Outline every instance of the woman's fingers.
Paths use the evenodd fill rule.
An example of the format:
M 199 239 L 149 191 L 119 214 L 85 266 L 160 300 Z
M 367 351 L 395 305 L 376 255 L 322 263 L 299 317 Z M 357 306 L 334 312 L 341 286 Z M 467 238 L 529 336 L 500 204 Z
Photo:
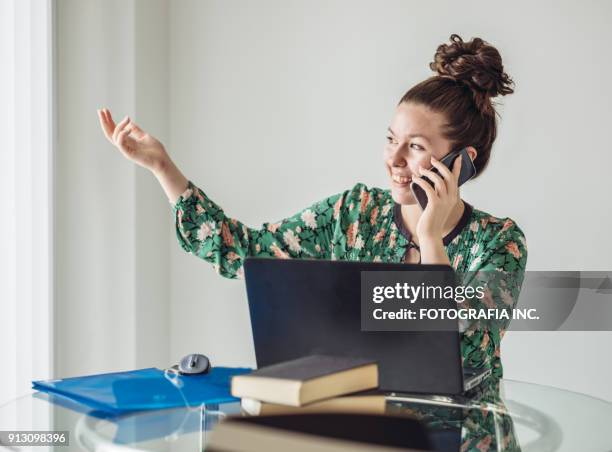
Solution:
M 443 194 L 447 193 L 447 188 L 446 183 L 442 177 L 438 174 L 428 169 L 421 168 L 420 171 L 421 174 L 426 176 L 433 182 L 438 193 Z
M 458 184 L 459 176 L 461 168 L 461 161 L 462 157 L 460 154 L 459 157 L 455 159 L 452 170 L 438 160 L 432 157 L 431 161 L 433 165 L 437 168 L 440 173 L 444 178 L 446 183 L 447 193 L 454 195 L 458 192 Z
M 109 110 L 105 108 L 98 110 L 98 114 L 101 126 L 106 137 L 112 144 L 116 145 L 116 137 L 119 131 L 116 126 L 111 114 Z M 130 119 L 127 116 L 126 119 Z
M 145 132 L 132 121 L 130 120 L 129 124 L 124 128 L 129 131 L 130 135 L 134 138 L 138 140 L 142 139 L 145 135 Z
M 108 140 L 112 142 L 112 134 L 113 130 L 110 128 L 105 116 L 103 110 L 99 110 L 97 111 L 100 124 L 101 127 L 105 136 Z
M 111 114 L 110 110 L 104 108 L 103 111 L 104 114 L 106 119 L 109 124 L 110 128 L 111 127 L 113 131 L 115 127 L 116 126 Z
M 133 150 L 132 146 L 129 145 L 129 130 L 123 129 L 125 130 L 123 130 L 117 134 L 116 143 L 125 153 L 130 154 L 131 154 Z
M 109 110 L 105 108 L 102 111 L 104 119 L 105 119 L 108 125 L 108 127 L 112 129 L 113 132 L 115 127 L 116 126 L 111 114 Z
M 129 118 L 127 115 L 115 128 L 112 137 L 114 143 L 118 145 L 118 136 L 120 132 L 122 132 L 129 122 Z
M 131 125 L 131 129 L 132 135 L 134 135 L 136 139 L 140 139 L 144 137 L 146 133 L 142 130 L 139 126 L 132 122 Z
M 433 187 L 427 182 L 418 176 L 417 178 L 413 178 L 413 183 L 415 183 L 422 188 L 425 192 L 430 202 L 438 198 L 435 191 Z
M 124 128 L 137 139 L 143 138 L 146 134 L 143 130 L 130 120 L 128 116 L 117 125 L 116 126 L 109 110 L 104 108 L 98 111 L 98 115 L 101 126 L 105 135 L 113 144 L 117 144 L 118 135 Z
M 431 161 L 433 166 L 437 168 L 440 173 L 445 180 L 452 180 L 453 174 L 448 167 L 438 160 L 433 157 L 432 156 Z

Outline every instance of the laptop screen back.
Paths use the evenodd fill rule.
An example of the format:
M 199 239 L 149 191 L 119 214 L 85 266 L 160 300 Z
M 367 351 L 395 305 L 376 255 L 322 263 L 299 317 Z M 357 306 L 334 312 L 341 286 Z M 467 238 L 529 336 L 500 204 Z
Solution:
M 450 270 L 449 266 L 435 265 L 397 264 L 315 260 L 294 260 L 251 258 L 245 261 L 245 273 L 254 344 L 258 368 L 313 354 L 320 354 L 363 357 L 377 360 L 379 368 L 379 386 L 382 391 L 446 394 L 459 394 L 464 390 L 460 353 L 460 339 L 458 331 L 361 331 L 360 285 L 361 271 L 397 271 Z

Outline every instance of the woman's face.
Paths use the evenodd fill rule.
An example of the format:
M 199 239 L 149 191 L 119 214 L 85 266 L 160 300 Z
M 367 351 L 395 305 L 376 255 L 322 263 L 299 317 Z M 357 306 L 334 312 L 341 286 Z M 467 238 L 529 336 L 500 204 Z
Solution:
M 445 122 L 443 115 L 433 111 L 422 105 L 411 103 L 401 103 L 396 110 L 388 130 L 384 154 L 385 165 L 389 174 L 392 198 L 399 204 L 416 204 L 415 200 L 410 189 L 410 185 L 413 175 L 419 175 L 417 168 L 423 168 L 427 169 L 431 167 L 431 156 L 440 159 L 451 151 L 451 142 L 444 138 L 442 132 Z

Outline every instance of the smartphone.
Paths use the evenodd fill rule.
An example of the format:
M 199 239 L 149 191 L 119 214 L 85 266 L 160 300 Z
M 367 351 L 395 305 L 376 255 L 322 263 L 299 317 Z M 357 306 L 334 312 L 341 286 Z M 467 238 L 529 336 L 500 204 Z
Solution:
M 462 155 L 462 161 L 458 184 L 460 186 L 476 175 L 476 169 L 467 151 L 467 147 L 463 149 L 452 151 L 439 161 L 452 170 L 455 159 Z M 426 208 L 428 200 L 426 192 L 416 183 L 411 183 L 411 190 L 415 198 L 423 210 Z M 434 183 L 424 175 L 422 179 L 429 183 L 433 187 Z M 434 167 L 429 169 L 435 173 L 439 173 L 438 169 Z

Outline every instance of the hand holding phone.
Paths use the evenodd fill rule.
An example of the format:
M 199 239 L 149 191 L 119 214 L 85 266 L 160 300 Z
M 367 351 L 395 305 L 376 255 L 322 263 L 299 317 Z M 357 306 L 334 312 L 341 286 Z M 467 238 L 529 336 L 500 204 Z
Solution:
M 458 182 L 458 186 L 460 186 L 476 175 L 476 169 L 467 151 L 467 148 L 463 148 L 459 150 L 452 151 L 439 161 L 452 170 L 455 161 L 460 155 L 462 156 L 460 172 Z M 413 195 L 423 210 L 427 207 L 428 200 L 426 192 L 417 184 L 413 182 L 410 187 Z M 423 175 L 422 179 L 429 183 L 433 188 L 434 184 L 430 179 Z M 430 170 L 435 173 L 439 174 L 439 170 L 433 166 Z

